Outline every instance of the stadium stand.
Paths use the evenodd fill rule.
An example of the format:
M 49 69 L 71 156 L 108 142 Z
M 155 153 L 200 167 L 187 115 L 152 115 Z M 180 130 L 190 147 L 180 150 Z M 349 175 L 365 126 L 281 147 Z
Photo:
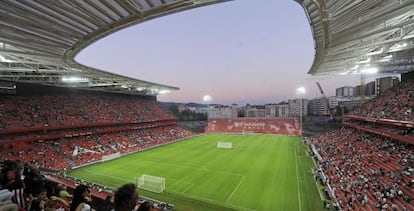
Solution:
M 23 163 L 39 166 L 42 171 L 58 173 L 59 177 L 47 175 L 47 179 L 55 184 L 66 184 L 72 191 L 79 184 L 86 183 L 75 178 L 62 177 L 62 170 L 73 168 L 94 163 L 170 143 L 192 135 L 193 134 L 176 125 L 176 120 L 173 115 L 163 110 L 159 104 L 154 100 L 128 95 L 80 92 L 72 93 L 24 95 L 0 95 L 0 122 L 1 126 L 0 135 L 0 159 L 1 163 L 7 162 L 1 169 L 5 176 L 14 172 L 9 181 L 2 181 L 2 187 L 17 184 L 13 178 L 20 178 Z M 112 189 L 89 184 L 91 191 L 96 198 L 103 199 L 109 194 L 114 194 Z M 19 205 L 21 210 L 27 209 L 30 201 L 16 199 L 21 197 L 16 197 L 12 199 Z M 17 186 L 12 193 L 18 194 L 23 186 Z M 159 207 L 166 207 L 166 204 L 154 202 Z M 9 165 L 17 160 L 19 164 Z M 171 210 L 171 205 L 168 205 L 167 210 Z
M 1 96 L 0 104 L 2 117 L 0 121 L 3 127 L 0 140 L 4 143 L 0 147 L 2 154 L 2 159 L 19 160 L 26 162 L 36 163 L 45 168 L 51 168 L 58 170 L 68 167 L 73 167 L 101 160 L 104 155 L 116 153 L 124 154 L 163 144 L 189 136 L 190 133 L 176 126 L 175 120 L 171 114 L 164 112 L 157 102 L 143 99 L 139 99 L 135 96 L 78 94 L 66 95 Z M 44 154 L 55 154 L 56 156 L 44 158 Z
M 374 100 L 368 102 L 363 105 L 362 109 L 358 111 L 358 115 L 365 117 L 370 117 L 380 119 L 388 119 L 404 121 L 412 121 L 414 118 L 414 110 L 413 112 L 414 104 L 414 79 L 409 79 L 405 81 L 400 83 L 392 88 L 388 90 L 383 94 L 379 96 Z
M 301 133 L 298 120 L 297 118 L 233 118 L 229 119 L 223 118 L 221 119 L 209 119 L 205 129 L 205 133 L 254 133 L 277 134 L 296 135 L 300 135 Z
M 309 141 L 314 156 L 318 163 L 318 178 L 326 185 L 329 195 L 337 201 L 339 207 L 343 210 L 414 210 L 413 198 L 414 194 L 414 135 L 413 131 L 414 119 L 411 111 L 414 107 L 414 100 L 412 94 L 414 87 L 414 82 L 410 79 L 402 82 L 390 90 L 363 105 L 362 109 L 355 112 L 351 115 L 345 116 L 347 119 L 342 129 L 329 132 L 320 136 L 312 137 Z

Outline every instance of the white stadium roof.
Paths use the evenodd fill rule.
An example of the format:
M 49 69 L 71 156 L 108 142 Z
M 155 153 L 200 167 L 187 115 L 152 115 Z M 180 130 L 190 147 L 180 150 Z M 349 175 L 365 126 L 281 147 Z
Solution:
M 79 64 L 73 59 L 79 52 L 93 42 L 121 29 L 155 18 L 184 10 L 227 1 L 226 0 L 67 0 L 0 0 L 0 79 L 10 81 L 31 83 L 62 87 L 72 87 L 89 90 L 146 95 L 157 95 L 164 92 L 178 90 L 178 88 L 135 79 L 107 72 Z M 304 8 L 311 26 L 315 44 L 315 59 L 309 73 L 313 75 L 363 73 L 374 68 L 383 73 L 404 73 L 414 69 L 414 0 L 295 0 Z
M 346 74 L 371 72 L 372 70 L 376 70 L 381 73 L 404 73 L 414 70 L 414 0 L 295 0 L 304 8 L 311 26 L 313 35 L 316 52 L 313 64 L 309 73 L 313 75 L 332 74 Z

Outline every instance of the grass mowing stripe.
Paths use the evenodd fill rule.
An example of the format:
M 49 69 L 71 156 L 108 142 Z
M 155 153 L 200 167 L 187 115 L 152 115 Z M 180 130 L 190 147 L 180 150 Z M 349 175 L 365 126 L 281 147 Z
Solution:
M 301 201 L 302 203 L 301 199 L 300 188 L 299 177 L 299 173 L 297 159 L 298 154 L 297 153 L 297 147 L 295 146 L 295 157 L 296 171 L 297 187 L 298 191 L 298 195 L 299 211 L 300 211 L 302 210 L 301 205 Z M 298 144 L 294 144 L 296 145 Z
M 296 157 L 306 149 L 296 147 L 302 138 L 293 136 L 257 135 L 223 134 L 215 134 L 195 137 L 168 145 L 125 156 L 118 159 L 81 168 L 67 173 L 80 178 L 115 188 L 119 187 L 126 179 L 131 180 L 144 174 L 148 174 L 166 178 L 166 190 L 162 195 L 139 190 L 142 195 L 175 204 L 176 211 L 199 210 L 207 211 L 228 210 L 320 210 L 319 206 L 312 201 L 320 201 L 316 190 L 308 190 L 312 186 L 305 186 L 298 181 L 308 182 L 313 180 L 312 176 L 304 173 L 309 166 L 308 157 Z M 217 142 L 233 142 L 234 149 L 230 150 L 217 148 Z

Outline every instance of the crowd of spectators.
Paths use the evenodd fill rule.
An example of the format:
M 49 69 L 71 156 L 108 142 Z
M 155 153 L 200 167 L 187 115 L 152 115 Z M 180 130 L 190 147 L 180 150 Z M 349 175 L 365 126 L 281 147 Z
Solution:
M 25 96 L 0 95 L 0 129 L 1 135 L 0 160 L 19 160 L 26 162 L 35 163 L 44 168 L 59 170 L 69 167 L 77 166 L 101 160 L 103 156 L 117 153 L 121 154 L 129 153 L 164 144 L 190 136 L 189 132 L 177 126 L 173 115 L 163 109 L 159 103 L 153 100 L 144 99 L 137 96 L 106 94 L 102 93 L 74 93 L 72 94 L 44 94 Z
M 373 210 L 387 210 L 391 209 L 404 210 L 414 210 L 413 198 L 414 196 L 414 161 L 413 146 L 408 144 L 369 134 L 352 129 L 340 129 L 311 139 L 311 143 L 315 146 L 322 159 L 319 161 L 319 165 L 327 177 L 327 181 L 333 189 L 334 193 L 338 198 L 341 207 L 345 210 L 354 210 L 362 208 Z
M 171 206 L 167 209 L 161 209 L 160 204 L 154 201 L 139 197 L 138 190 L 135 184 L 129 183 L 123 185 L 116 190 L 112 189 L 106 196 L 106 200 L 100 200 L 93 196 L 94 189 L 86 183 L 76 183 L 71 189 L 69 194 L 67 187 L 62 183 L 57 183 L 49 180 L 50 176 L 45 176 L 41 174 L 37 165 L 24 163 L 20 161 L 5 160 L 0 163 L 0 211 L 73 211 L 84 210 L 90 211 L 94 210 L 99 211 L 126 211 L 142 209 L 149 205 L 155 209 L 151 210 L 172 210 Z
M 177 126 L 169 126 L 165 127 L 159 127 L 134 130 L 128 130 L 110 133 L 105 133 L 63 138 L 54 140 L 42 141 L 42 140 L 27 142 L 24 141 L 3 143 L 0 147 L 1 159 L 20 160 L 24 162 L 36 163 L 42 167 L 57 170 L 61 170 L 68 167 L 78 166 L 101 160 L 103 156 L 117 153 L 124 154 L 134 152 L 155 146 L 162 145 L 191 136 L 191 133 Z
M 313 145 L 316 151 L 315 158 L 318 162 L 318 171 L 317 178 L 326 183 L 327 187 L 331 188 L 333 194 L 342 210 L 414 210 L 414 145 L 409 141 L 413 136 L 412 123 L 414 119 L 414 83 L 412 79 L 400 83 L 370 101 L 365 103 L 360 110 L 355 111 L 352 115 L 359 117 L 370 117 L 369 121 L 362 118 L 346 120 L 344 128 L 326 133 L 319 136 L 312 137 L 309 144 Z M 376 121 L 376 119 L 386 119 L 387 121 Z M 403 120 L 405 124 L 395 124 Z
M 77 186 L 80 191 L 72 196 L 63 185 L 51 186 L 49 181 L 39 172 L 39 167 L 45 170 L 60 171 L 68 168 L 90 164 L 102 160 L 106 157 L 113 155 L 119 156 L 170 143 L 191 136 L 191 133 L 176 125 L 174 116 L 162 109 L 158 102 L 133 96 L 105 94 L 42 94 L 44 95 L 18 96 L 0 95 L 0 130 L 1 134 L 0 157 L 0 210 L 8 209 L 13 210 L 66 210 L 73 209 L 72 199 L 76 201 L 77 206 L 90 207 L 86 198 L 93 185 L 87 186 Z M 107 209 L 114 205 L 109 198 Z M 95 187 L 99 192 L 103 190 L 102 187 Z
M 378 96 L 374 99 L 363 104 L 362 109 L 354 112 L 354 115 L 359 115 L 359 116 L 375 118 L 390 119 L 404 121 L 414 121 L 414 83 L 413 79 L 400 83 L 389 89 L 382 94 Z
M 160 103 L 153 100 L 140 99 L 136 96 L 105 94 L 44 94 L 40 95 L 22 96 L 4 95 L 0 95 L 0 130 L 6 131 L 11 130 L 20 130 L 38 128 L 68 126 L 83 126 L 107 123 L 130 123 L 153 120 L 174 119 L 173 115 L 161 109 Z

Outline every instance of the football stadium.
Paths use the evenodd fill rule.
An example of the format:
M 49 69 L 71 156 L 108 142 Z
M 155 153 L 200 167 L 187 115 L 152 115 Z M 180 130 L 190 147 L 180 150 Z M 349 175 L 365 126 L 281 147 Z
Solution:
M 74 59 L 80 52 L 96 41 L 131 26 L 179 12 L 219 3 L 226 4 L 229 0 L 100 0 L 24 1 L 4 0 L 0 5 L 0 210 L 26 211 L 33 210 L 138 210 L 181 211 L 246 210 L 250 211 L 283 210 L 414 210 L 414 0 L 340 0 L 293 0 L 302 7 L 310 26 L 315 51 L 313 63 L 308 72 L 311 76 L 361 74 L 361 85 L 358 89 L 363 97 L 366 92 L 362 82 L 365 74 L 397 74 L 401 79 L 395 85 L 371 98 L 361 97 L 356 110 L 340 115 L 339 127 L 326 131 L 310 134 L 305 127 L 314 127 L 313 123 L 303 122 L 305 104 L 300 103 L 300 115 L 253 117 L 208 118 L 203 126 L 203 132 L 195 132 L 183 126 L 177 116 L 163 106 L 157 99 L 160 94 L 180 91 L 178 87 L 138 79 L 80 64 Z M 335 120 L 335 114 L 330 113 L 331 120 Z

